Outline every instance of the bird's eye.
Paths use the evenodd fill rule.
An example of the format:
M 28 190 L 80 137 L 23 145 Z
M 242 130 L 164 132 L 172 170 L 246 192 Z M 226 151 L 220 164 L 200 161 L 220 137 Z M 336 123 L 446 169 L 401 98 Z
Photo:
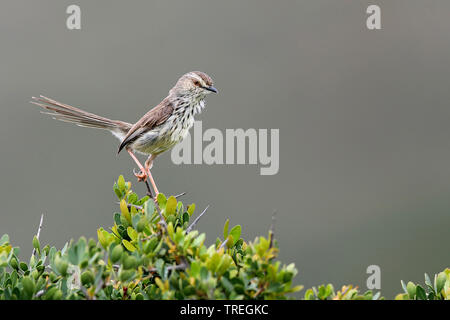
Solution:
M 197 80 L 195 80 L 194 83 L 195 86 L 200 86 L 200 82 Z

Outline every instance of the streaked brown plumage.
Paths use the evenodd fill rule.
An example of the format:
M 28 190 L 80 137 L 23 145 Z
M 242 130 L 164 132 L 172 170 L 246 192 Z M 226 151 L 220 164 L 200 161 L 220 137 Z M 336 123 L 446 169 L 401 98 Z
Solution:
M 199 71 L 194 71 L 183 75 L 169 92 L 168 96 L 159 104 L 148 112 L 134 124 L 122 121 L 108 119 L 56 101 L 52 99 L 42 96 L 38 98 L 34 97 L 32 103 L 50 111 L 45 113 L 51 115 L 54 119 L 74 123 L 79 126 L 96 128 L 108 130 L 121 141 L 118 152 L 125 148 L 140 168 L 141 172 L 136 175 L 140 181 L 144 181 L 149 177 L 156 194 L 158 190 L 150 171 L 153 161 L 157 155 L 171 148 L 185 137 L 194 122 L 194 115 L 202 111 L 205 105 L 204 99 L 209 92 L 218 92 L 213 86 L 213 80 L 206 74 Z M 149 155 L 144 168 L 134 154 L 134 151 Z

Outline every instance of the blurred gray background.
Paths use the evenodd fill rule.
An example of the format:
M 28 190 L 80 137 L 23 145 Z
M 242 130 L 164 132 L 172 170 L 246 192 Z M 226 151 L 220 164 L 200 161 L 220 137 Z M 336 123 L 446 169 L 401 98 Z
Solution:
M 136 183 L 131 170 L 136 166 L 125 152 L 116 157 L 118 141 L 108 133 L 55 121 L 39 113 L 38 108 L 28 103 L 31 96 L 42 94 L 104 116 L 134 122 L 163 98 L 180 75 L 190 70 L 203 70 L 213 77 L 221 94 L 207 97 L 207 110 L 199 117 L 205 128 L 280 128 L 280 172 L 274 176 L 260 176 L 258 166 L 173 165 L 168 151 L 156 161 L 153 172 L 161 191 L 167 194 L 188 193 L 182 198 L 185 203 L 196 202 L 199 213 L 209 203 L 210 209 L 197 226 L 207 232 L 210 244 L 220 235 L 226 219 L 243 226 L 243 236 L 249 240 L 268 231 L 273 210 L 277 210 L 276 234 L 281 250 L 280 259 L 286 263 L 295 262 L 299 270 L 296 282 L 307 287 L 332 282 L 337 287 L 350 282 L 366 289 L 366 267 L 373 264 L 381 266 L 382 294 L 389 298 L 401 291 L 400 280 L 423 281 L 423 272 L 434 273 L 449 265 L 446 246 L 450 221 L 450 31 L 450 2 L 444 0 L 348 1 L 325 0 L 293 1 L 250 0 L 244 1 L 40 1 L 4 0 L 0 14 L 0 145 L 2 155 L 0 169 L 0 234 L 8 233 L 14 245 L 21 246 L 23 259 L 28 259 L 41 212 L 46 214 L 40 242 L 62 247 L 67 240 L 81 236 L 96 237 L 96 228 L 111 226 L 113 212 L 118 210 L 112 188 L 114 181 L 122 172 L 141 195 L 146 189 Z M 80 5 L 82 12 L 82 30 L 72 31 L 66 29 L 66 7 L 71 4 Z M 366 28 L 366 6 L 377 3 L 381 6 L 382 30 L 370 31 Z

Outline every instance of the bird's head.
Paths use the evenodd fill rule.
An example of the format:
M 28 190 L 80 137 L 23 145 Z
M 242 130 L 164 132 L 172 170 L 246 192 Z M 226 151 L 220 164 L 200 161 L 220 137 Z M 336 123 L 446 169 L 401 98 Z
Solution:
M 171 91 L 177 94 L 187 94 L 200 97 L 203 97 L 212 92 L 214 93 L 218 93 L 217 89 L 213 86 L 213 82 L 210 76 L 205 73 L 198 71 L 193 71 L 183 75 L 177 82 Z

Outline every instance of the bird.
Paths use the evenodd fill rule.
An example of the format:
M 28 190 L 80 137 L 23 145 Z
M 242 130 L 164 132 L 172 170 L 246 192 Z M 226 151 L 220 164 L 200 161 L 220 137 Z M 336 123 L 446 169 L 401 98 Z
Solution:
M 139 172 L 132 171 L 139 181 L 147 182 L 147 178 L 151 182 L 156 198 L 159 192 L 150 170 L 156 157 L 162 153 L 170 149 L 185 138 L 194 123 L 194 116 L 202 112 L 206 104 L 205 99 L 208 94 L 219 92 L 214 86 L 212 78 L 204 72 L 198 71 L 191 71 L 181 76 L 163 100 L 145 114 L 134 124 L 118 120 L 112 120 L 57 101 L 42 95 L 33 98 L 30 102 L 45 109 L 40 113 L 48 114 L 54 119 L 75 124 L 81 127 L 95 128 L 110 131 L 120 142 L 117 152 L 118 155 L 124 148 L 141 170 Z M 149 156 L 143 166 L 134 153 L 143 154 Z

